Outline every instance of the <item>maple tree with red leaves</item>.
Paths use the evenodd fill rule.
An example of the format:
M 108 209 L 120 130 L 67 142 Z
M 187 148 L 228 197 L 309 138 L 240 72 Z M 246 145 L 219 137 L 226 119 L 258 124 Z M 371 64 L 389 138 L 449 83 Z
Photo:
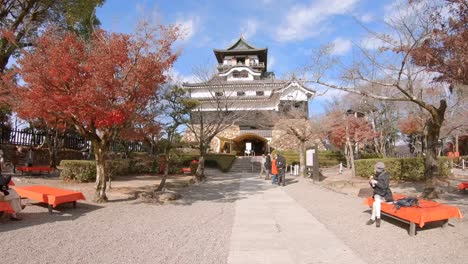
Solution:
M 431 20 L 435 26 L 430 37 L 426 38 L 421 45 L 415 48 L 411 54 L 414 63 L 425 67 L 429 71 L 437 73 L 437 77 L 434 78 L 435 81 L 452 83 L 455 86 L 460 83 L 465 89 L 468 84 L 468 2 L 465 0 L 443 0 L 443 7 L 434 4 Z M 412 0 L 409 2 L 421 2 L 416 0 Z
M 337 147 L 344 148 L 346 141 L 346 121 L 349 125 L 349 136 L 352 143 L 353 144 L 363 143 L 367 141 L 370 141 L 378 135 L 370 126 L 370 125 L 365 119 L 361 118 L 357 118 L 350 116 L 346 117 L 347 121 L 345 120 L 337 120 L 332 126 L 328 134 L 331 142 Z
M 139 114 L 156 97 L 158 88 L 168 80 L 166 74 L 180 53 L 172 51 L 172 45 L 179 38 L 178 28 L 173 26 L 152 28 L 143 23 L 134 34 L 124 34 L 110 33 L 103 30 L 96 31 L 90 40 L 86 41 L 71 32 L 60 33 L 49 29 L 38 41 L 34 50 L 25 52 L 18 61 L 18 65 L 11 73 L 7 73 L 4 77 L 9 79 L 17 99 L 14 109 L 23 118 L 28 119 L 39 118 L 45 120 L 59 120 L 74 127 L 81 135 L 92 142 L 94 148 L 97 169 L 96 186 L 96 202 L 107 202 L 105 157 L 111 143 L 118 138 L 123 130 L 134 127 L 134 122 L 140 120 Z M 14 82 L 15 75 L 23 81 Z

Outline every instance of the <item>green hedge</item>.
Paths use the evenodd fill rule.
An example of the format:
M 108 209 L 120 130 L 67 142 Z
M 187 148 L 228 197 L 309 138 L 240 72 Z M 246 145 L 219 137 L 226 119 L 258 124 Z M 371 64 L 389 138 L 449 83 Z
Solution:
M 63 160 L 60 162 L 60 166 L 62 169 L 60 173 L 60 177 L 64 180 L 72 180 L 82 182 L 89 182 L 95 180 L 96 176 L 96 165 L 95 161 L 81 160 Z
M 379 159 L 383 158 L 383 156 L 379 154 L 375 153 L 359 153 L 360 159 Z
M 346 163 L 346 159 L 343 154 L 339 151 L 333 151 L 327 150 L 329 151 L 319 151 L 318 155 L 319 165 L 319 166 L 324 167 L 330 167 L 338 165 L 341 163 Z
M 64 180 L 70 180 L 82 182 L 90 182 L 96 180 L 96 161 L 80 160 L 63 160 L 59 163 L 62 170 L 60 173 L 60 177 Z M 144 164 L 135 160 L 127 160 L 110 160 L 106 161 L 106 165 L 108 177 L 114 178 L 118 176 L 125 175 L 133 173 L 141 173 L 150 172 L 153 168 L 152 166 L 154 162 Z
M 346 161 L 345 157 L 338 151 L 319 151 L 318 155 L 319 165 L 322 167 L 329 167 L 339 165 L 341 161 L 342 162 L 345 163 Z M 283 156 L 286 158 L 287 164 L 299 163 L 300 162 L 299 157 L 299 152 L 293 151 L 282 151 Z
M 231 154 L 207 154 L 205 157 L 205 165 L 209 167 L 211 167 L 215 166 L 224 172 L 228 172 L 230 169 L 233 163 L 236 158 L 236 156 Z
M 376 162 L 381 161 L 385 163 L 386 169 L 390 174 L 392 180 L 413 181 L 420 181 L 424 180 L 424 162 L 423 158 L 388 158 L 386 159 L 364 159 L 355 161 L 356 171 L 356 176 L 368 178 L 374 174 L 374 166 Z M 444 157 L 439 157 L 438 160 L 440 176 L 442 177 L 446 177 L 449 175 L 450 171 L 448 159 Z
M 281 154 L 285 157 L 286 161 L 287 164 L 298 163 L 300 163 L 300 159 L 299 152 L 293 151 L 280 151 Z

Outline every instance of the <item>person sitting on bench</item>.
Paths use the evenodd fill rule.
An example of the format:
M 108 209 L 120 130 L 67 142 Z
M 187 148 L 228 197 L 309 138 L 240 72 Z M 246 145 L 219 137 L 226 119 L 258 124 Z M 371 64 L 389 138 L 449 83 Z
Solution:
M 22 219 L 18 214 L 23 208 L 20 197 L 17 192 L 13 189 L 10 189 L 8 185 L 11 180 L 11 176 L 6 176 L 2 175 L 0 170 L 0 201 L 4 201 L 9 203 L 11 207 L 14 211 L 15 212 L 10 215 L 11 220 L 20 220 Z
M 393 202 L 393 196 L 391 191 L 389 187 L 389 173 L 385 171 L 385 164 L 382 162 L 377 162 L 375 166 L 375 175 L 370 179 L 369 183 L 373 189 L 373 195 L 374 201 L 372 207 L 372 212 L 370 220 L 368 220 L 367 225 L 372 225 L 375 221 L 376 227 L 380 227 L 381 221 L 381 204 L 383 201 L 388 202 Z

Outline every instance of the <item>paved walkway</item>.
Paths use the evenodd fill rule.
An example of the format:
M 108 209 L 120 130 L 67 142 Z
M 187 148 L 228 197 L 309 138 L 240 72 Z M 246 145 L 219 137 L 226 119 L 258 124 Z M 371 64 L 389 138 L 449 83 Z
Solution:
M 228 264 L 244 263 L 254 264 L 261 263 L 279 263 L 283 264 L 296 263 L 364 263 L 357 255 L 312 215 L 302 207 L 279 187 L 274 186 L 252 174 L 245 174 L 241 179 L 239 194 L 239 198 L 236 202 L 234 223 L 232 231 Z

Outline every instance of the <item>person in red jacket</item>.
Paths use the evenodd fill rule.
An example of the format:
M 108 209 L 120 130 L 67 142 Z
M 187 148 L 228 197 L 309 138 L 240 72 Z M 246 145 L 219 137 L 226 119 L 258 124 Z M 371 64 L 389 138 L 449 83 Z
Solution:
M 271 170 L 272 180 L 272 184 L 276 184 L 277 182 L 278 168 L 277 170 L 276 163 L 276 154 L 271 161 Z

